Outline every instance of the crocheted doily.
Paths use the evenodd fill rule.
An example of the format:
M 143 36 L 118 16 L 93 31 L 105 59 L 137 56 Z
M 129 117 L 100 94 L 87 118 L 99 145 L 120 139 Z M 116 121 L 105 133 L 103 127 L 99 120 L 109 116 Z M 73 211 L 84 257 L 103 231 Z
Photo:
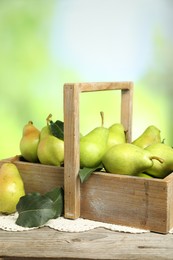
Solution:
M 60 218 L 50 220 L 43 226 L 46 226 L 59 231 L 70 232 L 82 232 L 101 227 L 104 228 L 114 231 L 124 232 L 131 233 L 140 233 L 149 232 L 149 230 L 137 229 L 138 228 L 129 227 L 118 225 L 110 224 L 86 219 L 80 218 L 74 220 L 66 219 L 63 217 L 58 217 Z M 16 224 L 15 223 L 16 220 L 18 216 L 18 212 L 14 214 L 6 215 L 0 215 L 0 229 L 2 229 L 8 231 L 21 231 L 30 230 L 38 228 L 39 227 L 33 228 L 28 228 L 22 227 Z
M 73 220 L 67 219 L 63 217 L 58 217 L 60 218 L 49 220 L 46 224 L 42 226 L 48 227 L 59 231 L 70 232 L 82 232 L 101 227 L 107 229 L 114 231 L 129 233 L 143 233 L 150 232 L 150 230 L 146 230 L 130 227 L 112 224 L 89 220 L 87 219 L 80 218 Z M 18 226 L 20 225 L 15 224 L 15 222 L 18 216 L 18 212 L 14 214 L 6 215 L 0 214 L 0 229 L 8 231 L 23 231 L 35 229 L 40 228 L 40 227 L 29 228 Z M 172 228 L 169 232 L 169 233 L 173 234 L 173 230 Z

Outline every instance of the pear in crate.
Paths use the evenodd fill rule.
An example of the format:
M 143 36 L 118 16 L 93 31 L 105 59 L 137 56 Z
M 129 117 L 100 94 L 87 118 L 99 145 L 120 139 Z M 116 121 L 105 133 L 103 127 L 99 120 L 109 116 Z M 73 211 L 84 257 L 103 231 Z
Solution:
M 116 123 L 114 124 L 108 128 L 109 130 L 109 134 L 107 144 L 108 149 L 112 147 L 112 146 L 117 144 L 124 143 L 126 142 L 126 138 L 124 126 L 120 123 Z
M 154 177 L 144 172 L 141 172 L 136 175 L 137 177 L 148 178 L 154 178 Z
M 1 213 L 10 214 L 15 212 L 16 210 L 16 206 L 19 201 L 20 198 L 25 195 L 24 183 L 17 168 L 14 163 L 6 162 L 8 163 L 3 163 L 0 169 L 0 211 Z
M 37 149 L 39 141 L 40 130 L 37 129 L 34 125 L 32 121 L 30 121 L 24 126 L 23 130 L 23 134 L 22 137 L 20 141 L 20 150 L 21 154 L 24 158 L 26 160 L 30 162 L 38 162 L 37 151 Z
M 148 169 L 152 167 L 154 158 L 160 161 L 163 161 L 159 158 L 154 156 L 148 151 L 143 149 L 135 145 L 129 143 L 125 143 L 123 144 L 118 144 L 109 149 L 104 155 L 102 159 L 102 162 L 106 171 L 111 173 L 129 175 L 136 175 L 141 172 L 145 171 Z
M 37 153 L 40 163 L 43 164 L 49 165 L 60 166 L 64 161 L 64 141 L 54 136 L 51 132 L 48 125 L 44 127 L 43 127 L 40 134 L 40 140 L 38 146 Z
M 109 132 L 108 128 L 105 128 L 103 125 L 103 114 L 101 111 L 102 121 L 102 125 L 99 127 L 97 127 L 91 131 L 86 135 L 80 138 L 80 166 L 81 168 L 85 167 L 92 168 L 99 166 L 99 165 L 101 162 L 103 156 L 107 148 L 107 143 Z
M 172 147 L 166 144 L 162 143 L 155 143 L 157 144 L 153 144 L 145 148 L 146 151 L 148 151 L 154 155 L 162 158 L 163 159 L 163 163 L 161 164 L 156 160 L 153 161 L 153 166 L 149 169 L 146 172 L 151 175 L 158 178 L 163 178 L 165 177 L 173 171 L 173 151 Z
M 161 143 L 161 135 L 160 131 L 161 132 L 158 128 L 153 125 L 149 125 L 151 126 L 148 126 L 142 134 L 136 139 L 131 143 L 134 144 L 142 148 L 144 148 L 154 143 Z

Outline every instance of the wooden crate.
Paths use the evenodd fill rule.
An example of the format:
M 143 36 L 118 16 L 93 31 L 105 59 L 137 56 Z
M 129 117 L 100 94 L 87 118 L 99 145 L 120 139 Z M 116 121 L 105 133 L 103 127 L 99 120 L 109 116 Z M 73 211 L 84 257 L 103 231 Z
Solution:
M 173 226 L 173 173 L 162 180 L 158 179 L 147 179 L 130 176 L 106 174 L 99 172 L 92 174 L 88 181 L 80 185 L 80 217 L 98 221 L 128 226 L 145 229 L 161 233 L 168 233 Z M 21 161 L 19 156 L 7 159 L 0 161 L 0 166 L 7 161 L 13 161 L 19 169 L 24 182 L 26 193 L 33 192 L 39 192 L 43 194 L 58 186 L 63 188 L 64 184 L 64 168 L 60 167 L 43 165 Z
M 132 111 L 133 82 L 113 82 L 111 83 L 91 83 L 69 84 L 64 84 L 64 124 L 65 146 L 64 186 L 65 190 L 65 218 L 74 219 L 81 217 L 93 220 L 139 228 L 162 233 L 167 233 L 173 226 L 173 173 L 164 179 L 149 179 L 138 177 L 98 172 L 94 172 L 91 176 L 85 183 L 81 184 L 79 178 L 78 174 L 80 166 L 79 159 L 79 109 L 80 93 L 85 92 L 111 90 L 121 90 L 121 120 L 127 132 L 127 138 L 130 143 L 131 139 Z
M 65 145 L 65 162 L 64 167 L 59 167 L 26 162 L 21 160 L 21 156 L 16 156 L 12 158 L 5 159 L 0 161 L 0 166 L 7 161 L 11 161 L 16 164 L 23 178 L 26 192 L 36 192 L 45 193 L 58 186 L 64 187 L 65 193 L 65 217 L 71 219 L 75 219 L 79 217 L 115 224 L 145 229 L 161 233 L 168 233 L 173 226 L 173 173 L 163 179 L 149 179 L 138 177 L 98 172 L 94 172 L 91 176 L 85 183 L 81 184 L 78 176 L 79 168 L 79 105 L 80 93 L 84 92 L 110 90 L 119 90 L 121 93 L 121 120 L 127 132 L 128 141 L 131 141 L 132 107 L 133 85 L 131 82 L 116 82 L 112 83 L 91 83 L 69 84 L 64 84 L 64 123 Z

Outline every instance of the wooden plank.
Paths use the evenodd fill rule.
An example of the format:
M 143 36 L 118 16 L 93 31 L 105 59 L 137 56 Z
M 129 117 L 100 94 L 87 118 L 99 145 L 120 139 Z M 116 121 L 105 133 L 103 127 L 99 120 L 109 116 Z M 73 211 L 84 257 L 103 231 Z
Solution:
M 130 81 L 127 89 L 122 89 L 121 92 L 121 122 L 123 125 L 125 129 L 126 133 L 126 138 L 128 142 L 131 142 L 132 136 L 132 122 L 133 104 L 133 83 L 130 83 Z
M 170 230 L 173 226 L 173 173 L 170 174 L 164 179 L 167 184 L 167 202 L 166 200 L 167 204 L 167 229 Z
M 131 89 L 132 85 L 132 82 L 128 81 L 123 81 L 125 82 L 91 82 L 75 83 L 75 84 L 80 91 L 83 92 L 99 91 L 108 90 L 124 90 Z
M 0 230 L 0 257 L 10 260 L 14 259 L 16 260 L 51 259 L 99 259 L 105 260 L 112 259 L 130 259 L 161 260 L 172 259 L 173 251 L 173 235 L 171 234 L 163 235 L 150 232 L 141 234 L 135 234 L 115 232 L 101 228 L 85 232 L 77 233 L 59 232 L 55 230 L 47 228 L 41 228 L 35 230 L 19 232 L 9 232 Z
M 93 173 L 86 183 L 81 184 L 81 217 L 88 219 L 105 222 L 122 225 L 144 229 L 162 233 L 167 233 L 172 226 L 172 220 L 170 226 L 168 223 L 169 219 L 168 214 L 169 214 L 167 205 L 168 201 L 168 184 L 166 181 L 158 179 L 146 179 L 137 177 L 121 175 L 99 173 Z M 173 173 L 172 175 L 172 181 L 173 179 Z M 171 204 L 171 210 L 173 205 Z
M 65 84 L 64 87 L 64 141 L 65 139 L 64 148 L 64 181 L 65 199 L 65 203 L 64 207 L 65 211 L 65 217 L 74 219 L 80 217 L 80 181 L 78 176 L 79 168 L 79 110 L 79 90 L 75 85 L 71 84 Z

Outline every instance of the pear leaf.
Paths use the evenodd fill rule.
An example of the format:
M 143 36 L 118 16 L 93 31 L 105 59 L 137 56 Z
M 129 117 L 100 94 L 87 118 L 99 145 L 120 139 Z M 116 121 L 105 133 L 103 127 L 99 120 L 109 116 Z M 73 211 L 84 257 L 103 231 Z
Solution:
M 50 198 L 47 197 L 38 193 L 34 193 L 32 194 L 28 194 L 20 198 L 19 203 L 18 203 L 16 208 L 19 214 L 15 224 L 25 227 L 36 227 L 41 226 L 47 222 L 47 221 L 55 216 L 55 210 L 52 206 L 53 203 Z
M 51 120 L 49 125 L 50 129 L 50 130 L 52 134 L 53 135 L 58 138 L 62 140 L 64 140 L 64 122 L 63 122 L 59 120 L 58 120 L 55 122 L 54 122 Z
M 39 193 L 33 192 L 21 197 L 16 207 L 17 212 L 18 211 L 19 215 L 16 221 L 16 224 L 20 226 L 32 228 L 30 227 L 39 227 L 43 225 L 49 220 L 57 217 L 61 215 L 63 210 L 63 195 L 62 188 L 57 188 L 43 195 Z
M 55 218 L 56 218 L 62 215 L 63 214 L 64 206 L 64 192 L 62 188 L 56 188 L 51 191 L 46 193 L 45 196 L 49 198 L 53 201 L 53 208 L 55 208 L 56 213 L 54 217 Z
M 92 168 L 85 167 L 80 169 L 79 171 L 79 175 L 81 183 L 83 183 L 88 180 L 88 179 L 93 172 L 96 171 L 100 171 L 103 167 L 103 166 L 101 163 L 99 166 Z

